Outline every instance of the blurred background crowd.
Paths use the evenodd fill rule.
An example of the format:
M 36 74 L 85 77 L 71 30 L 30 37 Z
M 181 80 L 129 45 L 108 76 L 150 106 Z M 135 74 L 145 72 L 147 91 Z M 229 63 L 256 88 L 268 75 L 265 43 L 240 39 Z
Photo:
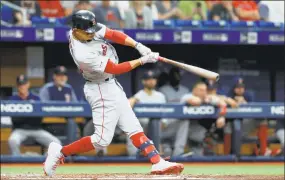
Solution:
M 46 0 L 31 1 L 29 0 L 8 0 L 13 4 L 18 6 L 17 10 L 13 9 L 5 3 L 1 4 L 1 13 L 2 19 L 7 25 L 11 24 L 21 26 L 27 26 L 49 24 L 59 26 L 68 24 L 68 19 L 74 11 L 83 10 L 89 10 L 95 13 L 98 22 L 105 24 L 112 28 L 142 28 L 149 29 L 153 27 L 153 21 L 160 20 L 174 20 L 223 21 L 231 21 L 235 22 L 240 21 L 266 21 L 278 23 L 284 22 L 284 1 L 243 0 L 224 1 L 220 0 L 202 0 L 188 1 L 170 0 L 154 1 L 150 0 L 146 1 L 110 1 L 108 0 L 100 1 L 78 0 L 80 1 Z M 26 9 L 26 13 L 22 13 L 21 8 Z

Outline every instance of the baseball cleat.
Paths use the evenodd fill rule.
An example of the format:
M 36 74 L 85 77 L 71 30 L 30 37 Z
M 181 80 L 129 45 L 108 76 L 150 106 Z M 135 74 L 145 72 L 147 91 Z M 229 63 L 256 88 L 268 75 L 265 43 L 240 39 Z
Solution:
M 184 165 L 179 163 L 169 162 L 162 159 L 161 159 L 159 163 L 155 164 L 152 165 L 152 167 L 151 174 L 160 175 L 174 175 L 172 174 L 178 175 L 183 171 L 184 167 Z
M 43 167 L 44 173 L 45 175 L 49 176 L 53 176 L 58 165 L 61 163 L 63 164 L 64 160 L 64 156 L 61 152 L 62 147 L 61 145 L 54 142 L 51 142 L 49 146 L 46 159 L 44 163 L 44 169 Z

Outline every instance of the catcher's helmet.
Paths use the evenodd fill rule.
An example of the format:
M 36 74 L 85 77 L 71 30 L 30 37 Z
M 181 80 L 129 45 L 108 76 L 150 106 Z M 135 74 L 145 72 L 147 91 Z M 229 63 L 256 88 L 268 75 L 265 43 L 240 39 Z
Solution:
M 95 14 L 90 11 L 86 10 L 81 10 L 79 11 L 78 11 L 72 15 L 72 28 L 80 29 L 83 30 L 88 33 L 93 33 L 101 29 L 101 26 L 98 25 L 96 19 Z

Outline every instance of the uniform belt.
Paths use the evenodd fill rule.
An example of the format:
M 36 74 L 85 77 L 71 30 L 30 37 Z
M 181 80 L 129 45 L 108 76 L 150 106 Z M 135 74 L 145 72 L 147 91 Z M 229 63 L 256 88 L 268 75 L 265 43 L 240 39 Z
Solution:
M 115 78 L 113 77 L 109 78 L 108 78 L 100 82 L 107 82 Z M 95 82 L 96 83 L 98 81 L 93 81 L 85 79 L 86 82 Z

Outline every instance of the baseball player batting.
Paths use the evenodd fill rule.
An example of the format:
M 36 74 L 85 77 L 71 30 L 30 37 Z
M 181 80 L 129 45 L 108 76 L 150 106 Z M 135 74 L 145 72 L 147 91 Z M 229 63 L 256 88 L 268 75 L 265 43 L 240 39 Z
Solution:
M 81 70 L 82 74 L 86 81 L 84 88 L 84 92 L 87 100 L 92 108 L 92 114 L 95 131 L 93 135 L 82 138 L 66 146 L 62 146 L 54 142 L 50 143 L 48 150 L 48 154 L 44 164 L 44 171 L 46 175 L 50 176 L 54 175 L 57 167 L 63 161 L 65 157 L 76 154 L 90 151 L 95 149 L 101 149 L 107 146 L 111 143 L 114 133 L 116 124 L 126 133 L 136 148 L 140 149 L 152 164 L 151 171 L 152 174 L 180 174 L 184 168 L 182 164 L 166 161 L 161 157 L 150 139 L 147 138 L 143 131 L 143 129 L 133 111 L 123 89 L 114 77 L 114 75 L 128 72 L 139 66 L 149 63 L 153 63 L 157 62 L 159 54 L 153 52 L 147 47 L 142 44 L 137 42 L 122 32 L 110 29 L 104 25 L 96 22 L 95 16 L 92 12 L 85 10 L 81 10 L 72 15 L 72 28 L 69 35 L 69 44 L 70 52 L 77 67 Z M 112 45 L 104 40 L 110 40 L 116 43 L 136 48 L 142 56 L 141 58 L 118 64 L 118 58 L 116 51 Z

